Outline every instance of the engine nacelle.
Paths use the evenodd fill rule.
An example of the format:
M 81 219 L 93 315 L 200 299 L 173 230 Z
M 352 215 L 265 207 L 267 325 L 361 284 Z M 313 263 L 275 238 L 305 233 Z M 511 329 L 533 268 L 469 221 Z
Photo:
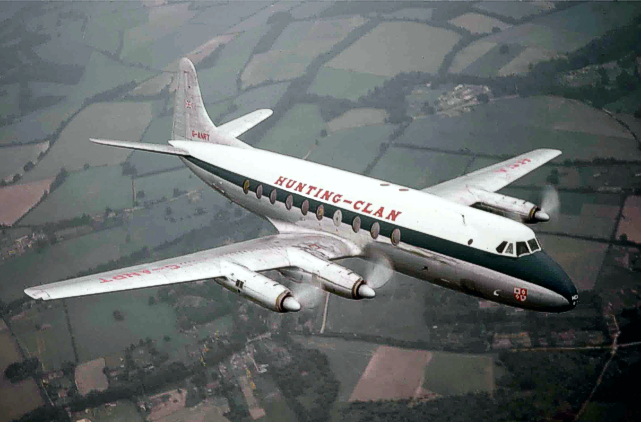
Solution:
M 320 285 L 322 289 L 329 292 L 345 298 L 356 300 L 367 299 L 375 297 L 375 292 L 372 288 L 368 286 L 363 278 L 349 269 L 303 251 L 295 253 L 292 261 L 296 263 L 296 267 L 283 268 L 279 270 L 285 276 L 298 282 L 307 282 Z
M 247 298 L 261 306 L 273 311 L 282 313 L 287 312 L 297 312 L 301 307 L 297 300 L 293 297 L 291 291 L 284 286 L 262 275 L 248 269 L 240 265 L 232 263 L 224 263 L 226 276 L 216 278 L 215 281 L 222 286 L 235 293 L 237 293 Z
M 514 218 L 524 223 L 531 224 L 548 221 L 550 217 L 541 208 L 532 203 L 524 200 L 471 187 L 468 187 L 469 191 L 475 195 L 478 200 L 472 207 L 510 218 Z

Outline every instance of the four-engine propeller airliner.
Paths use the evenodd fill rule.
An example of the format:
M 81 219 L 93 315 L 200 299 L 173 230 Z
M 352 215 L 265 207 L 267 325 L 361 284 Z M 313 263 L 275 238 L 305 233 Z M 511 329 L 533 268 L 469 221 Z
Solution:
M 533 231 L 523 223 L 545 222 L 550 218 L 544 210 L 529 202 L 494 193 L 500 189 L 561 154 L 559 150 L 539 149 L 422 190 L 417 190 L 284 155 L 253 148 L 236 138 L 270 116 L 272 110 L 258 110 L 217 127 L 210 120 L 203 103 L 194 65 L 185 57 L 179 63 L 172 135 L 169 145 L 91 139 L 95 143 L 177 156 L 204 182 L 237 204 L 272 222 L 278 234 L 133 267 L 27 288 L 24 292 L 32 298 L 48 300 L 210 279 L 268 309 L 278 312 L 294 312 L 301 309 L 299 298 L 287 287 L 260 273 L 275 269 L 294 281 L 311 283 L 323 290 L 353 300 L 375 298 L 375 284 L 334 261 L 349 257 L 384 257 L 396 271 L 452 289 L 499 303 L 537 311 L 561 312 L 573 309 L 578 301 L 577 289 L 562 268 L 543 251 Z

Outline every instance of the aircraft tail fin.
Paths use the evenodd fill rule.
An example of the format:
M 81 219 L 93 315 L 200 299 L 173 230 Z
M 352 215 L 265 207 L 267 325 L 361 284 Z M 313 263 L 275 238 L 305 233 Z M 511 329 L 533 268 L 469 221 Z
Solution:
M 171 139 L 207 142 L 247 148 L 250 146 L 222 131 L 218 131 L 209 116 L 204 106 L 194 64 L 187 58 L 182 58 L 179 63 L 177 86 L 175 94 L 173 125 Z

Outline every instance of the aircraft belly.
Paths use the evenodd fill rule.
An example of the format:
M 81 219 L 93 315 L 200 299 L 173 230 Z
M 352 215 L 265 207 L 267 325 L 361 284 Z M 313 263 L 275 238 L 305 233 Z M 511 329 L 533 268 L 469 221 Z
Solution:
M 377 245 L 370 248 L 386 254 L 392 260 L 395 271 L 447 288 L 491 301 L 527 309 L 543 309 L 566 305 L 567 301 L 564 297 L 543 287 L 469 262 L 423 250 L 412 250 L 417 248 L 392 247 L 391 245 Z

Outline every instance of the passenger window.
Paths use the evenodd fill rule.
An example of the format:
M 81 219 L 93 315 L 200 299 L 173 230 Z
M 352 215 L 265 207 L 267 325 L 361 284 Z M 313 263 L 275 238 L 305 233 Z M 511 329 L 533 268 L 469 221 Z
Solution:
M 336 210 L 333 217 L 333 220 L 336 227 L 339 227 L 342 221 L 342 213 L 340 210 Z
M 319 221 L 322 220 L 322 219 L 324 215 L 324 207 L 321 203 L 317 208 L 316 211 L 316 216 Z
M 497 252 L 501 254 L 504 250 L 507 244 L 506 240 L 500 243 L 500 244 L 496 249 Z
M 513 253 L 513 243 L 509 243 L 506 248 L 505 253 L 506 254 L 512 255 Z
M 275 203 L 277 199 L 277 190 L 275 189 L 273 189 L 270 194 L 270 200 L 271 204 L 275 204 Z
M 531 251 L 534 252 L 540 250 L 540 247 L 536 239 L 534 238 L 528 241 L 528 245 Z
M 303 215 L 307 215 L 307 214 L 309 210 L 309 202 L 306 198 L 306 200 L 304 200 L 301 206 L 301 211 Z
M 256 189 L 256 196 L 259 200 L 262 196 L 263 192 L 263 186 L 259 184 L 257 188 Z
M 400 243 L 401 235 L 400 229 L 396 228 L 395 228 L 392 233 L 391 236 L 391 240 L 392 244 L 396 246 L 397 245 Z
M 359 216 L 356 216 L 353 220 L 352 225 L 353 231 L 356 233 L 358 233 L 361 227 L 361 220 Z
M 293 202 L 293 197 L 291 194 L 287 196 L 285 203 L 287 210 L 289 210 L 292 208 Z
M 517 242 L 516 244 L 516 248 L 517 256 L 520 256 L 524 254 L 528 254 L 529 252 L 526 242 Z
M 250 182 L 249 180 L 245 180 L 243 186 L 243 191 L 246 195 L 249 191 L 250 186 Z
M 380 232 L 380 225 L 378 222 L 374 222 L 374 223 L 371 227 L 371 228 L 370 232 L 373 239 L 376 239 L 378 236 Z

